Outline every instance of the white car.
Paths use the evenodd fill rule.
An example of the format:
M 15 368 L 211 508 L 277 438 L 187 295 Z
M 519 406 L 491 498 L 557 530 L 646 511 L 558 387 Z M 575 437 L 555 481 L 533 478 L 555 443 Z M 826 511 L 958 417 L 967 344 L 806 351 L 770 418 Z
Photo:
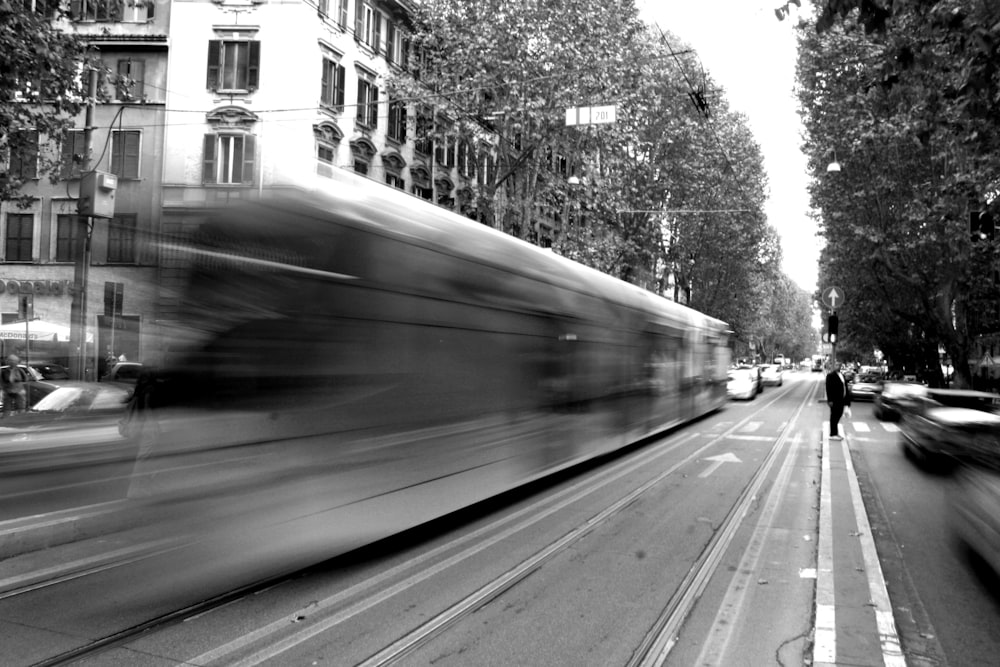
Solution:
M 737 368 L 735 369 L 730 369 L 728 374 L 727 393 L 730 398 L 740 398 L 749 400 L 754 398 L 761 391 L 760 382 L 757 368 Z
M 783 372 L 780 366 L 776 365 L 764 365 L 762 368 L 762 381 L 764 385 L 782 386 L 783 382 Z

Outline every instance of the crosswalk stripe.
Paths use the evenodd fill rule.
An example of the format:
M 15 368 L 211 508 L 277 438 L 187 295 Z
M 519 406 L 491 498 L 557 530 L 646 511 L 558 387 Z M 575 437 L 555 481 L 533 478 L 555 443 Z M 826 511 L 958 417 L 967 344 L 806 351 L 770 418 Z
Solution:
M 871 429 L 867 423 L 855 421 L 850 423 L 856 432 L 862 432 L 866 432 L 864 433 L 870 432 Z

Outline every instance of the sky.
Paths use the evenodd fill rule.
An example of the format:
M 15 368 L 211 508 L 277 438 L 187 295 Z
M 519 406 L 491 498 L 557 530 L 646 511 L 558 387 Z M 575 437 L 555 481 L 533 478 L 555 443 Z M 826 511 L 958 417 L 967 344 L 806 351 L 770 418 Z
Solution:
M 785 4 L 783 0 L 637 0 L 643 20 L 671 33 L 696 51 L 703 67 L 722 88 L 731 108 L 746 115 L 751 129 L 762 150 L 770 191 L 765 210 L 768 220 L 781 237 L 784 272 L 801 287 L 811 293 L 816 289 L 818 259 L 822 241 L 816 235 L 815 223 L 807 216 L 809 208 L 805 157 L 800 150 L 801 126 L 794 94 L 796 47 L 793 25 L 801 11 L 792 6 L 792 17 L 778 22 L 774 9 Z

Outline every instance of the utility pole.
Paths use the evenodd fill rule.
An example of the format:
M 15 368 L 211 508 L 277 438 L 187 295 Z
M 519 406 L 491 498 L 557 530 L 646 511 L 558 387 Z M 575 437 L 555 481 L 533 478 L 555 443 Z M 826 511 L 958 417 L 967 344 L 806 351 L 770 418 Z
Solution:
M 91 256 L 91 216 L 85 212 L 92 210 L 92 202 L 85 203 L 82 190 L 78 202 L 78 211 L 76 232 L 74 236 L 74 258 L 75 262 L 71 311 L 70 360 L 70 374 L 73 379 L 80 380 L 86 379 L 87 355 L 87 301 L 88 275 Z M 94 140 L 93 136 L 98 77 L 97 68 L 91 68 L 89 72 L 84 134 L 84 154 L 81 166 L 81 174 L 85 174 L 91 167 L 91 158 Z

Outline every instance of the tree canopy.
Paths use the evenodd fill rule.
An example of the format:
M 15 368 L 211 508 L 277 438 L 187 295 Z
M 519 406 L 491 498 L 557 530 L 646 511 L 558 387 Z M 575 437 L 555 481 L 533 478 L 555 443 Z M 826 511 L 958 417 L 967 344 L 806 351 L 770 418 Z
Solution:
M 830 0 L 822 4 L 817 26 L 801 23 L 798 83 L 806 131 L 805 147 L 814 179 L 811 196 L 827 240 L 820 267 L 821 284 L 840 284 L 851 297 L 841 319 L 841 334 L 864 347 L 880 347 L 899 362 L 936 371 L 940 343 L 953 361 L 960 384 L 972 382 L 968 362 L 977 335 L 997 329 L 996 245 L 970 235 L 970 218 L 995 209 L 1000 170 L 994 157 L 1000 144 L 1000 121 L 993 111 L 1000 89 L 998 74 L 1000 35 L 1000 8 L 987 0 L 905 1 L 889 2 Z M 835 157 L 844 167 L 841 172 L 827 173 L 824 166 Z
M 63 132 L 73 124 L 85 101 L 80 88 L 80 75 L 86 60 L 86 45 L 73 33 L 60 29 L 57 20 L 61 15 L 57 3 L 7 1 L 0 2 L 0 97 L 0 163 L 8 166 L 0 177 L 0 201 L 26 199 L 19 187 L 28 180 L 57 173 L 58 158 L 39 150 L 39 138 L 61 138 Z

